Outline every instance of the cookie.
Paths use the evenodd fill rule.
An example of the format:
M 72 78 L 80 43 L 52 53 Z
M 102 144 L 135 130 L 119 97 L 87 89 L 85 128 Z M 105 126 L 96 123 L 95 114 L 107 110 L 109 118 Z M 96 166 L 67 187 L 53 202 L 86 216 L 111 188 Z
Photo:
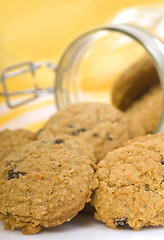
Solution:
M 131 144 L 135 142 L 145 142 L 153 139 L 153 141 L 163 141 L 164 139 L 164 133 L 162 132 L 155 134 L 148 134 L 144 136 L 139 136 L 132 139 L 129 139 L 126 143 L 125 141 L 124 146 Z
M 129 129 L 130 138 L 135 138 L 133 137 L 145 135 L 149 133 L 153 133 L 155 129 L 156 128 L 160 118 L 162 109 L 162 92 L 161 88 L 158 84 L 157 86 L 152 88 L 146 93 L 138 100 L 133 103 L 132 106 L 127 109 L 125 113 L 126 113 Z
M 155 67 L 152 60 L 149 55 L 145 54 L 143 57 L 127 69 L 116 81 L 113 86 L 112 93 L 112 101 L 113 105 L 122 110 L 126 110 L 133 102 L 144 94 L 150 87 L 155 86 L 158 82 L 159 84 L 159 78 Z
M 0 161 L 4 160 L 2 159 L 4 158 L 12 152 L 15 151 L 20 147 L 27 143 L 32 141 L 35 140 L 35 134 L 29 131 L 24 129 L 10 130 L 7 129 L 0 132 Z
M 164 134 L 159 134 L 146 137 L 140 137 L 140 141 L 137 141 L 108 153 L 104 159 L 97 165 L 97 176 L 100 184 L 93 194 L 92 203 L 96 210 L 95 218 L 104 222 L 109 227 L 117 229 L 129 227 L 139 231 L 142 227 L 151 225 L 153 226 L 164 225 Z
M 127 122 L 125 118 L 124 114 L 111 105 L 107 104 L 99 103 L 87 102 L 89 103 L 80 103 L 69 106 L 61 110 L 50 118 L 50 119 L 43 128 L 43 130 L 38 134 L 37 139 L 50 139 L 60 134 L 65 134 L 73 136 L 74 138 L 78 137 L 82 138 L 87 142 L 93 146 L 96 159 L 99 161 L 106 155 L 108 151 L 112 150 L 122 145 L 129 137 Z
M 2 162 L 0 168 L 0 217 L 6 224 L 6 228 L 7 230 L 10 226 L 13 231 L 15 228 L 22 229 L 23 234 L 33 234 L 41 230 L 41 226 L 46 228 L 59 225 L 73 218 L 78 212 L 84 208 L 85 203 L 90 201 L 90 197 L 93 189 L 97 186 L 97 182 L 94 176 L 94 171 L 95 161 L 92 150 L 87 144 L 80 139 L 74 139 L 73 137 L 61 135 L 49 142 L 40 140 L 29 143 L 18 149 L 18 151 L 7 156 Z

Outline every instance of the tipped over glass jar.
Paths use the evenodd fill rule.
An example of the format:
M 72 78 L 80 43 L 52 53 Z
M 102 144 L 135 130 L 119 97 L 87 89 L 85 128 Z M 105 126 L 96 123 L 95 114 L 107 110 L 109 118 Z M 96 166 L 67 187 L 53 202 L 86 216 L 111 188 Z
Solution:
M 106 25 L 98 27 L 82 35 L 73 41 L 67 48 L 56 68 L 52 63 L 46 62 L 40 64 L 30 63 L 26 63 L 29 67 L 23 71 L 35 71 L 43 65 L 46 65 L 55 72 L 55 80 L 53 89 L 48 87 L 46 92 L 54 92 L 55 99 L 58 109 L 60 109 L 67 105 L 83 101 L 99 101 L 108 103 L 112 102 L 115 106 L 135 119 L 134 124 L 138 127 L 142 121 L 144 125 L 148 125 L 148 132 L 158 132 L 164 130 L 164 103 L 163 99 L 164 93 L 164 45 L 162 41 L 164 40 L 164 35 L 162 30 L 164 26 L 164 4 L 141 7 L 137 7 L 124 10 L 111 20 Z M 12 76 L 12 70 L 7 76 L 5 72 L 14 68 L 7 68 L 2 73 L 1 81 L 3 86 L 4 96 L 9 106 L 13 107 L 9 99 L 13 94 L 8 93 L 5 82 L 6 78 Z M 30 92 L 35 98 L 41 95 L 42 91 L 37 87 Z M 152 116 L 155 119 L 150 128 L 148 120 Z M 17 75 L 23 73 L 18 71 Z M 20 105 L 21 103 L 15 105 Z

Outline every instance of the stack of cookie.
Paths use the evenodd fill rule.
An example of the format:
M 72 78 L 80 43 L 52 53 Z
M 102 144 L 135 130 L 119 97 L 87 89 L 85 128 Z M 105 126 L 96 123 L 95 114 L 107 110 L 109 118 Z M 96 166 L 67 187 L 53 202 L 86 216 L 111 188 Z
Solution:
M 148 114 L 149 118 L 148 124 L 143 124 L 144 118 L 139 118 L 135 121 L 131 119 L 137 118 L 137 111 L 144 111 L 143 105 L 143 101 L 149 103 L 150 107 L 154 104 L 150 99 L 156 100 L 160 93 L 159 87 L 157 85 L 156 88 L 150 89 L 148 94 L 143 96 L 125 111 L 119 110 L 112 105 L 99 103 L 81 103 L 68 106 L 51 117 L 42 129 L 35 134 L 28 131 L 19 129 L 14 131 L 7 130 L 0 132 L 0 217 L 6 224 L 5 229 L 11 228 L 13 230 L 16 228 L 21 229 L 24 234 L 33 234 L 38 232 L 43 228 L 53 227 L 69 221 L 81 211 L 87 203 L 92 204 L 84 210 L 90 212 L 91 205 L 94 209 L 94 214 L 95 218 L 105 223 L 109 227 L 117 229 L 124 228 L 131 228 L 138 230 L 145 226 L 154 225 L 152 226 L 164 225 L 164 134 L 146 135 L 148 133 L 154 130 L 155 121 L 151 119 L 151 114 Z M 139 135 L 145 135 L 137 138 L 132 138 Z M 156 118 L 160 115 L 157 112 Z M 135 124 L 140 127 L 138 129 Z
M 162 106 L 162 92 L 161 87 L 159 83 L 159 78 L 155 67 L 152 60 L 151 60 L 150 56 L 145 54 L 144 56 L 126 70 L 115 83 L 112 90 L 112 101 L 113 105 L 125 113 L 128 121 L 129 131 L 131 139 L 137 136 L 141 136 L 149 133 L 153 133 L 158 123 L 161 114 Z
M 6 224 L 5 229 L 12 228 L 20 228 L 24 234 L 32 234 L 40 231 L 41 227 L 50 227 L 59 225 L 71 219 L 79 213 L 84 207 L 86 203 L 91 201 L 91 196 L 93 192 L 98 186 L 98 181 L 95 174 L 96 168 L 96 164 L 106 155 L 108 151 L 116 148 L 123 144 L 129 137 L 127 123 L 123 114 L 113 106 L 105 104 L 95 103 L 80 103 L 66 108 L 60 111 L 49 120 L 42 130 L 35 134 L 29 132 L 25 130 L 18 130 L 12 131 L 6 130 L 0 133 L 1 166 L 0 171 L 0 217 Z

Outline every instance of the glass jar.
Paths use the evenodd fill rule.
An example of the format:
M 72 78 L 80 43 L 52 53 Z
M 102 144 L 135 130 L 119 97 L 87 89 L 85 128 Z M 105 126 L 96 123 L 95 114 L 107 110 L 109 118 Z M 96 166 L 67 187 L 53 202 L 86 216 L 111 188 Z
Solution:
M 60 109 L 69 104 L 76 103 L 82 101 L 98 101 L 110 103 L 111 99 L 111 91 L 112 87 L 121 74 L 137 61 L 139 61 L 142 55 L 148 53 L 152 59 L 158 75 L 163 93 L 164 93 L 164 45 L 158 38 L 162 39 L 163 32 L 161 30 L 164 23 L 164 5 L 160 6 L 159 6 L 137 8 L 125 10 L 113 19 L 110 23 L 105 26 L 99 27 L 84 34 L 71 43 L 64 53 L 58 65 L 56 74 L 55 87 L 55 97 L 58 109 Z M 155 132 L 163 131 L 164 115 L 164 105 L 162 101 L 162 112 L 157 126 Z
M 55 93 L 55 103 L 58 109 L 65 107 L 66 105 L 83 101 L 96 101 L 108 103 L 112 102 L 115 106 L 114 97 L 116 96 L 115 86 L 121 84 L 121 90 L 117 91 L 117 95 L 120 96 L 122 91 L 127 88 L 127 84 L 122 84 L 122 81 L 128 73 L 132 80 L 134 76 L 137 80 L 132 88 L 121 98 L 121 104 L 126 102 L 130 94 L 134 99 L 130 99 L 128 109 L 140 98 L 147 92 L 151 86 L 151 82 L 148 78 L 146 88 L 142 89 L 145 83 L 143 78 L 136 78 L 138 63 L 142 66 L 142 62 L 143 56 L 146 56 L 153 67 L 156 75 L 161 84 L 162 98 L 164 95 L 164 48 L 163 42 L 164 36 L 163 30 L 164 24 L 164 4 L 160 5 L 156 5 L 126 9 L 119 13 L 104 26 L 101 26 L 82 35 L 73 41 L 66 50 L 57 66 L 50 62 L 43 62 L 35 63 L 29 62 L 23 63 L 4 69 L 0 81 L 3 90 L 0 94 L 4 96 L 9 107 L 16 107 L 28 102 L 40 96 Z M 8 78 L 12 78 L 26 73 L 30 74 L 36 78 L 35 71 L 44 66 L 48 67 L 56 75 L 53 88 L 49 86 L 44 89 L 40 88 L 37 81 L 36 81 L 33 87 L 33 81 L 26 81 L 28 84 L 28 89 L 16 89 L 19 83 L 19 78 L 15 85 L 13 84 L 14 88 L 10 89 L 6 83 Z M 164 104 L 162 99 L 160 104 L 157 103 L 161 113 L 158 117 L 159 121 L 156 124 L 155 132 L 164 131 Z M 142 111 L 138 110 L 137 114 L 140 115 L 144 114 L 144 107 L 146 110 L 148 106 L 143 102 L 142 107 Z M 153 109 L 153 105 L 148 113 L 154 115 Z M 139 90 L 139 85 L 141 91 L 138 96 L 134 94 Z M 11 103 L 10 98 L 13 97 L 15 102 Z M 143 121 L 147 120 L 147 116 L 141 120 Z M 17 94 L 22 97 L 16 99 Z M 22 100 L 23 95 L 26 95 L 26 98 Z M 141 69 L 141 73 L 147 74 Z M 131 74 L 132 69 L 135 74 Z M 47 74 L 45 84 L 47 84 Z M 126 112 L 125 109 L 120 109 Z M 140 126 L 140 123 L 135 124 Z

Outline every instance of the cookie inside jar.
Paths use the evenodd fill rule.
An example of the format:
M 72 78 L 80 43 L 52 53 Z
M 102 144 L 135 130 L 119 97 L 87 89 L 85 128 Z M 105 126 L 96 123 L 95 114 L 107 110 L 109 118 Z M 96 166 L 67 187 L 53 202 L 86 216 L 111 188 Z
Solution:
M 150 56 L 144 52 L 138 60 L 126 69 L 116 81 L 113 86 L 111 94 L 112 98 L 112 103 L 118 108 L 124 112 L 128 120 L 130 135 L 131 138 L 138 136 L 144 135 L 149 133 L 153 133 L 155 130 L 159 121 L 162 111 L 162 91 L 158 75 L 156 69 L 152 60 Z
M 128 121 L 129 129 L 131 138 L 151 133 L 162 131 L 162 122 L 164 122 L 164 115 L 162 111 L 163 106 L 161 86 L 164 86 L 164 75 L 163 62 L 164 50 L 163 43 L 148 31 L 134 26 L 126 25 L 111 26 L 106 27 L 95 30 L 83 35 L 73 42 L 64 54 L 58 68 L 56 83 L 56 101 L 59 110 L 67 105 L 80 102 L 98 102 L 112 104 L 124 113 Z

